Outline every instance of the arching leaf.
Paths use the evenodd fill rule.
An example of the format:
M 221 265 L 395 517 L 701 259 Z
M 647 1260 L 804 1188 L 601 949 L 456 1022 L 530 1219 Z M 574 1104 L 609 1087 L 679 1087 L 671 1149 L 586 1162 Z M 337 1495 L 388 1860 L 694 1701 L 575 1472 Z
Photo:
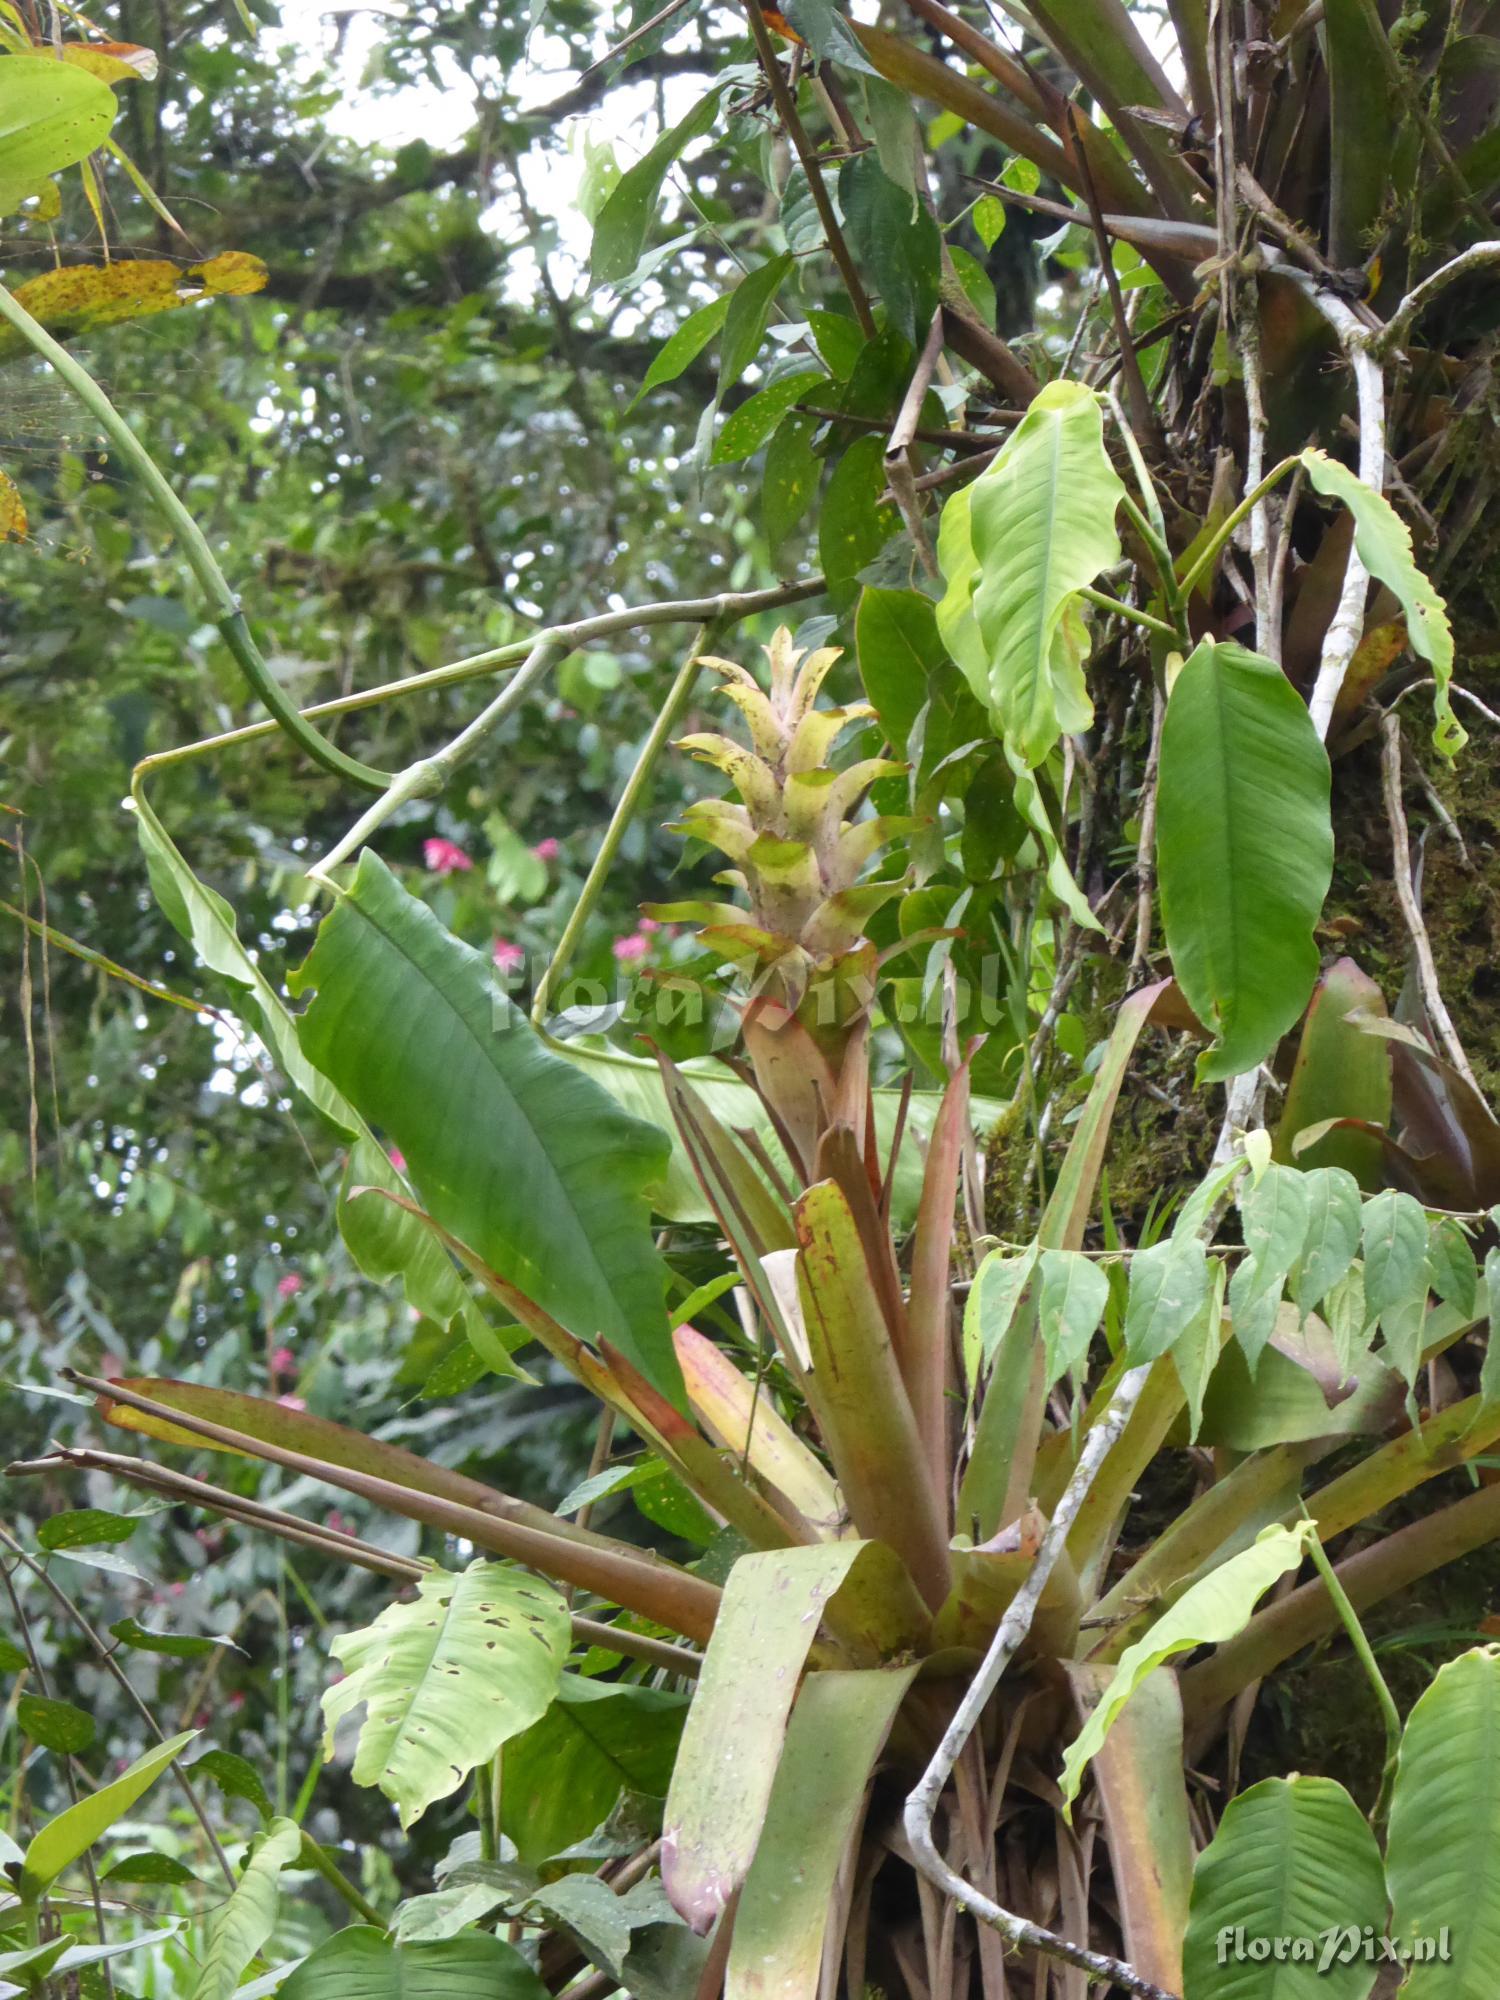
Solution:
M 352 1926 L 323 1941 L 279 1988 L 278 2000 L 546 2000 L 548 1989 L 516 1949 L 496 1936 L 474 1930 L 442 1941 L 397 1942 L 374 1927 Z
M 302 1846 L 302 1832 L 293 1820 L 278 1816 L 256 1841 L 238 1884 L 210 1921 L 207 1944 L 192 2000 L 230 2000 L 246 1970 L 271 1935 L 278 1914 L 280 1874 L 297 1860 Z

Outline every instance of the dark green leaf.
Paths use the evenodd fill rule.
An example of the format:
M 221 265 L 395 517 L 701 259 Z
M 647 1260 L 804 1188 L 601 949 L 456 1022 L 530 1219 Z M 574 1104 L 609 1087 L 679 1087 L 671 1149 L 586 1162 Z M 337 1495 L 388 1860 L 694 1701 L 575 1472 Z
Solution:
M 669 1785 L 688 1697 L 646 1687 L 590 1680 L 565 1673 L 552 1707 L 536 1724 L 506 1745 L 503 1754 L 502 1827 L 517 1847 L 521 1862 L 534 1866 L 584 1838 L 604 1821 L 625 1789 L 661 1798 Z
M 584 1339 L 607 1335 L 668 1395 L 682 1393 L 663 1306 L 664 1271 L 652 1245 L 644 1188 L 665 1169 L 668 1137 L 624 1113 L 574 1065 L 546 1048 L 495 982 L 484 957 L 455 938 L 366 849 L 351 888 L 341 894 L 295 984 L 318 992 L 298 1026 L 304 1052 L 401 1148 L 419 1193 L 437 1221 L 530 1298 Z
M 115 1863 L 101 1874 L 101 1881 L 122 1885 L 179 1886 L 198 1882 L 198 1877 L 184 1863 L 164 1853 L 150 1851 L 128 1856 Z
M 900 515 L 894 505 L 878 502 L 885 485 L 883 438 L 866 435 L 849 446 L 835 468 L 824 498 L 819 527 L 819 551 L 831 599 L 842 608 L 854 600 L 859 572 L 874 559 L 899 525 Z
M 22 1732 L 44 1748 L 57 1752 L 73 1754 L 86 1750 L 95 1740 L 95 1722 L 92 1715 L 64 1701 L 23 1693 L 17 1701 L 17 1718 Z
M 591 273 L 596 284 L 615 284 L 628 277 L 640 260 L 666 175 L 688 144 L 712 129 L 718 110 L 719 93 L 716 88 L 697 104 L 691 112 L 658 140 L 645 157 L 623 174 L 604 203 L 595 222 L 591 256 Z
M 821 421 L 812 415 L 794 414 L 780 424 L 767 451 L 762 477 L 762 511 L 767 540 L 772 550 L 777 550 L 804 516 L 816 493 L 823 462 L 812 447 Z
M 711 465 L 731 463 L 749 456 L 771 437 L 782 420 L 797 402 L 816 397 L 816 391 L 829 380 L 821 370 L 801 370 L 781 378 L 748 398 L 724 421 L 710 458 Z
M 397 1943 L 386 1934 L 368 1926 L 352 1926 L 323 1941 L 279 1989 L 278 2000 L 547 2000 L 547 1989 L 517 1950 L 491 1933 L 472 1931 L 441 1941 Z
M 794 266 L 792 256 L 785 254 L 772 258 L 747 274 L 730 295 L 723 331 L 718 389 L 721 398 L 739 381 L 760 350 L 777 293 Z
M 836 62 L 847 68 L 873 76 L 877 74 L 868 60 L 850 25 L 849 20 L 834 0 L 785 0 L 784 13 L 791 24 L 820 58 Z
M 712 340 L 723 325 L 730 303 L 730 294 L 725 294 L 692 313 L 668 339 L 652 360 L 630 408 L 635 407 L 651 390 L 680 377 Z
M 195 1777 L 201 1774 L 212 1779 L 229 1798 L 241 1799 L 251 1804 L 264 1819 L 269 1819 L 273 1810 L 271 1800 L 259 1775 L 252 1764 L 241 1755 L 221 1749 L 212 1749 L 195 1761 L 191 1769 Z
M 40 1524 L 36 1535 L 43 1550 L 54 1551 L 101 1544 L 115 1544 L 128 1540 L 140 1524 L 139 1520 L 96 1509 L 71 1510 L 52 1516 Z
M 114 1637 L 130 1648 L 177 1658 L 202 1657 L 221 1647 L 234 1648 L 235 1642 L 225 1635 L 205 1636 L 154 1632 L 142 1626 L 133 1618 L 126 1618 L 111 1625 L 110 1630 Z
M 840 174 L 839 191 L 848 235 L 859 266 L 871 273 L 891 324 L 916 346 L 924 340 L 939 299 L 941 240 L 936 223 L 923 203 L 887 177 L 874 153 L 866 150 L 847 162 Z

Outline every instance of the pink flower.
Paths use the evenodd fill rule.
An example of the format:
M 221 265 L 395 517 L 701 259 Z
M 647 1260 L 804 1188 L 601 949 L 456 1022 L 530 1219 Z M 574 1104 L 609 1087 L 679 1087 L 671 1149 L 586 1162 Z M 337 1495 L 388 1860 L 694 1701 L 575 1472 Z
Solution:
M 548 863 L 556 860 L 560 853 L 560 842 L 554 837 L 548 837 L 534 845 L 532 851 L 536 858 Z
M 276 1398 L 278 1405 L 297 1411 L 304 1411 L 308 1408 L 304 1398 L 291 1394 L 282 1394 Z
M 650 951 L 650 939 L 640 931 L 631 935 L 616 939 L 612 945 L 612 952 L 616 961 L 621 964 L 639 961 Z
M 469 872 L 474 865 L 468 853 L 451 841 L 441 837 L 431 837 L 423 842 L 423 854 L 426 867 L 432 872 L 440 876 L 446 876 L 458 872 Z
M 291 1350 L 284 1345 L 274 1351 L 270 1360 L 270 1367 L 273 1375 L 295 1374 L 296 1370 L 296 1360 Z
M 351 1525 L 347 1518 L 337 1509 L 332 1509 L 326 1517 L 326 1525 L 332 1532 L 347 1534 L 352 1533 Z
M 658 920 L 648 917 L 641 917 L 638 928 L 641 933 L 653 933 L 659 931 L 662 927 Z
M 287 1273 L 280 1278 L 277 1284 L 277 1295 L 283 1299 L 295 1297 L 304 1287 L 304 1279 L 298 1273 Z
M 524 948 L 513 941 L 496 937 L 492 946 L 492 958 L 495 965 L 501 972 L 507 974 L 515 970 L 523 964 L 526 956 Z
M 406 1159 L 399 1149 L 393 1147 L 389 1149 L 390 1163 L 398 1173 L 406 1173 Z

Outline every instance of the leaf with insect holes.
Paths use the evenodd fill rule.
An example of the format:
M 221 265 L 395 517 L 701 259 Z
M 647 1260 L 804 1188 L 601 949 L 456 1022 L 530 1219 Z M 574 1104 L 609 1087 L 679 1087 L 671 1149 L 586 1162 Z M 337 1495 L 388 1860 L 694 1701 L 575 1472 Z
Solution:
M 377 1786 L 398 1805 L 402 1828 L 411 1826 L 433 1803 L 454 1793 L 471 1771 L 543 1714 L 555 1696 L 571 1639 L 567 1604 L 551 1586 L 510 1565 L 478 1561 L 460 1574 L 436 1570 L 422 1579 L 415 1599 L 391 1604 L 371 1626 L 335 1638 L 330 1648 L 347 1675 L 323 1694 L 329 1757 L 337 1724 L 365 1705 L 352 1771 L 356 1783 Z

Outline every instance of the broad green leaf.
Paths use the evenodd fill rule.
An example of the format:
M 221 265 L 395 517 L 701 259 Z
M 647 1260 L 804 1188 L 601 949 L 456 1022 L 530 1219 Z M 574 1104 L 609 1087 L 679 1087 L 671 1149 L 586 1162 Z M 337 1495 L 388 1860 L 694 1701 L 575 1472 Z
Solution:
M 193 1869 L 170 1855 L 152 1850 L 127 1856 L 100 1873 L 100 1882 L 111 1882 L 121 1885 L 182 1886 L 199 1884 L 199 1879 Z
M 825 1934 L 836 1899 L 836 1880 L 871 1777 L 897 1709 L 917 1669 L 914 1663 L 880 1670 L 816 1672 L 807 1678 L 795 1705 L 760 1838 L 737 1908 L 724 1988 L 725 2000 L 787 2000 L 787 1996 L 816 1993 Z
M 730 304 L 730 295 L 726 293 L 694 311 L 668 339 L 654 357 L 630 407 L 632 409 L 655 388 L 680 377 L 711 342 L 722 326 Z
M 849 239 L 861 269 L 870 275 L 890 322 L 916 348 L 924 341 L 938 301 L 941 269 L 941 240 L 936 222 L 920 197 L 888 175 L 874 151 L 865 150 L 846 161 L 839 174 L 839 198 Z
M 1109 1297 L 1109 1278 L 1100 1264 L 1079 1250 L 1047 1249 L 1041 1253 L 1036 1313 L 1045 1348 L 1047 1387 L 1084 1363 L 1091 1340 L 1100 1323 Z
M 1189 1423 L 1189 1443 L 1198 1440 L 1208 1393 L 1221 1361 L 1227 1272 L 1222 1258 L 1209 1261 L 1209 1291 L 1201 1308 L 1181 1333 L 1170 1352 L 1171 1361 L 1187 1400 Z
M 777 292 L 793 269 L 794 259 L 784 253 L 751 270 L 730 293 L 723 330 L 717 393 L 721 399 L 741 378 L 761 348 Z
M 1127 1363 L 1132 1367 L 1169 1351 L 1203 1308 L 1209 1293 L 1209 1270 L 1204 1246 L 1198 1236 L 1174 1236 L 1135 1252 L 1130 1262 L 1124 1334 Z
M 1170 694 L 1162 736 L 1158 817 L 1158 853 L 1165 930 L 1174 970 L 1186 1000 L 1218 1040 L 1198 1061 L 1199 1082 L 1223 1081 L 1261 1062 L 1305 1008 L 1319 965 L 1314 933 L 1331 877 L 1333 848 L 1329 811 L 1329 764 L 1303 702 L 1277 667 L 1235 645 L 1203 642 L 1183 667 Z
M 779 425 L 768 447 L 761 477 L 762 516 L 769 548 L 777 552 L 786 538 L 801 521 L 815 497 L 824 462 L 813 447 L 822 419 L 805 413 L 794 413 Z
M 983 1367 L 988 1367 L 1014 1319 L 1024 1291 L 1035 1270 L 1039 1252 L 1034 1242 L 1020 1253 L 988 1252 L 975 1274 L 965 1305 L 963 1341 L 967 1377 L 973 1384 Z
M 785 16 L 818 57 L 838 63 L 842 66 L 872 76 L 877 74 L 863 52 L 846 15 L 830 0 L 786 0 Z
M 1355 1261 L 1328 1289 L 1322 1303 L 1323 1316 L 1329 1328 L 1336 1355 L 1346 1372 L 1352 1371 L 1369 1346 L 1362 1265 Z
M 94 1715 L 65 1701 L 23 1692 L 16 1702 L 16 1718 L 22 1732 L 44 1748 L 63 1754 L 74 1754 L 89 1748 L 96 1736 Z
M 1410 1386 L 1420 1366 L 1423 1324 L 1427 1297 L 1427 1220 L 1421 1204 L 1404 1192 L 1388 1189 L 1365 1203 L 1362 1218 L 1365 1311 L 1367 1324 L 1378 1321 L 1391 1358 Z
M 828 377 L 819 369 L 804 369 L 783 377 L 752 395 L 726 419 L 715 442 L 710 459 L 710 465 L 728 464 L 750 456 L 774 433 L 781 421 L 797 402 L 815 396 L 820 386 L 828 384 Z
M 611 1813 L 624 1790 L 660 1799 L 668 1789 L 688 1704 L 687 1696 L 667 1690 L 564 1674 L 553 1703 L 539 1720 L 504 1745 L 500 1822 L 523 1864 L 534 1867 L 593 1832 Z
M 1044 387 L 989 468 L 944 507 L 938 551 L 948 588 L 938 613 L 945 642 L 979 698 L 993 712 L 1006 744 L 1029 769 L 1041 763 L 1063 734 L 1088 729 L 1094 714 L 1082 670 L 1089 642 L 1076 593 L 1120 558 L 1114 516 L 1125 490 L 1104 449 L 1101 405 L 1095 393 L 1079 384 L 1059 380 Z
M 268 1822 L 272 1816 L 272 1804 L 261 1777 L 249 1760 L 233 1752 L 213 1748 L 197 1759 L 192 1768 L 194 1774 L 208 1776 L 219 1786 L 227 1798 L 243 1800 L 252 1805 L 264 1822 Z
M 50 1517 L 39 1524 L 36 1539 L 43 1550 L 56 1551 L 102 1544 L 115 1544 L 129 1539 L 140 1524 L 140 1517 L 129 1517 L 97 1509 L 68 1510 Z
M 1363 1951 L 1364 1926 L 1381 1933 L 1387 1906 L 1380 1850 L 1362 1813 L 1342 1785 L 1323 1776 L 1267 1779 L 1228 1803 L 1213 1839 L 1196 1860 L 1184 1954 L 1183 2000 L 1366 2000 L 1380 1968 Z M 1347 1963 L 1322 1961 L 1332 1935 L 1352 1930 L 1360 1947 Z
M 230 2000 L 245 1971 L 270 1936 L 278 1917 L 280 1873 L 297 1862 L 302 1846 L 302 1831 L 292 1819 L 277 1817 L 253 1845 L 240 1881 L 210 1921 L 206 1947 L 197 1980 L 192 1990 L 192 2000 Z
M 839 458 L 825 492 L 819 518 L 819 556 L 833 599 L 841 608 L 854 600 L 859 572 L 872 562 L 900 524 L 899 510 L 890 503 L 881 504 L 879 497 L 885 486 L 884 439 L 873 435 L 856 439 Z
M 1429 1231 L 1427 1266 L 1428 1283 L 1439 1298 L 1454 1305 L 1467 1316 L 1472 1317 L 1476 1312 L 1479 1274 L 1474 1252 L 1467 1233 L 1455 1217 L 1443 1216 L 1433 1223 Z
M 859 325 L 846 315 L 825 310 L 811 309 L 808 314 L 808 322 L 819 353 L 838 381 L 848 382 L 866 342 Z
M 1242 1185 L 1239 1200 L 1246 1255 L 1241 1259 L 1229 1288 L 1229 1306 L 1236 1336 L 1253 1371 L 1274 1329 L 1283 1286 L 1302 1249 L 1309 1213 L 1309 1193 L 1306 1176 L 1293 1169 L 1271 1164 L 1258 1179 Z
M 1070 1816 L 1085 1770 L 1121 1709 L 1144 1678 L 1179 1653 L 1234 1638 L 1245 1626 L 1258 1600 L 1273 1583 L 1301 1563 L 1315 1525 L 1305 1520 L 1292 1528 L 1277 1526 L 1265 1530 L 1251 1546 L 1219 1566 L 1191 1587 L 1142 1637 L 1123 1652 L 1108 1687 L 1064 1756 L 1060 1787 Z
M 720 91 L 715 87 L 687 115 L 661 137 L 641 160 L 622 174 L 595 219 L 591 253 L 591 275 L 596 284 L 615 284 L 630 276 L 640 260 L 667 173 L 689 144 L 712 129 L 718 110 Z
M 415 1599 L 390 1605 L 371 1626 L 342 1635 L 330 1645 L 346 1676 L 322 1696 L 330 1758 L 338 1722 L 365 1704 L 353 1768 L 355 1783 L 376 1786 L 397 1803 L 403 1827 L 409 1827 L 432 1803 L 453 1793 L 473 1770 L 541 1716 L 554 1698 L 571 1640 L 567 1604 L 551 1586 L 514 1567 L 478 1560 L 462 1573 L 435 1572 L 423 1578 Z
M 846 1579 L 864 1544 L 845 1541 L 744 1556 L 731 1569 L 686 1726 L 667 1798 L 661 1867 L 663 1880 L 674 1908 L 695 1931 L 706 1933 L 745 1878 L 763 1826 L 797 1688 L 825 1604 Z
M 1406 2000 L 1489 2000 L 1500 1958 L 1500 1651 L 1487 1647 L 1467 1652 L 1443 1667 L 1409 1713 L 1401 1744 L 1389 1824 L 1387 1874 L 1392 1906 L 1391 1931 L 1406 1944 L 1447 1936 L 1451 1962 L 1413 1963 L 1402 1993 Z
M 351 887 L 341 892 L 294 984 L 317 994 L 297 1025 L 304 1052 L 402 1151 L 425 1206 L 439 1223 L 529 1298 L 585 1341 L 608 1336 L 655 1385 L 677 1399 L 681 1392 L 664 1309 L 664 1270 L 652 1246 L 645 1189 L 666 1164 L 668 1137 L 623 1113 L 570 1062 L 548 1049 L 498 986 L 483 955 L 456 939 L 366 849 Z
M 1352 1173 L 1340 1167 L 1322 1167 L 1306 1171 L 1307 1217 L 1302 1246 L 1293 1278 L 1293 1296 L 1302 1313 L 1311 1312 L 1347 1273 L 1360 1247 L 1362 1216 L 1360 1188 Z
M 52 175 L 84 160 L 106 140 L 119 108 L 114 93 L 105 83 L 81 69 L 47 56 L 10 54 L 0 57 L 0 213 L 10 213 Z
M 1007 218 L 1006 204 L 996 196 L 986 194 L 979 197 L 971 211 L 970 220 L 986 251 L 990 251 L 1005 229 Z
M 548 1989 L 515 1948 L 490 1933 L 471 1931 L 443 1941 L 400 1943 L 370 1926 L 352 1926 L 327 1939 L 303 1961 L 279 1989 L 278 2000 L 547 2000 Z
M 172 1737 L 143 1755 L 115 1780 L 59 1813 L 34 1835 L 24 1855 L 23 1875 L 35 1894 L 45 1890 L 96 1841 L 131 1810 L 136 1802 L 198 1733 L 195 1729 Z
M 1391 590 L 1403 606 L 1411 648 L 1431 666 L 1434 682 L 1434 744 L 1444 756 L 1452 758 L 1468 739 L 1452 710 L 1450 692 L 1454 654 L 1454 642 L 1445 602 L 1414 561 L 1410 532 L 1385 497 L 1364 484 L 1351 469 L 1311 446 L 1301 453 L 1301 462 L 1316 490 L 1343 503 L 1355 518 L 1355 549 L 1368 572 Z

